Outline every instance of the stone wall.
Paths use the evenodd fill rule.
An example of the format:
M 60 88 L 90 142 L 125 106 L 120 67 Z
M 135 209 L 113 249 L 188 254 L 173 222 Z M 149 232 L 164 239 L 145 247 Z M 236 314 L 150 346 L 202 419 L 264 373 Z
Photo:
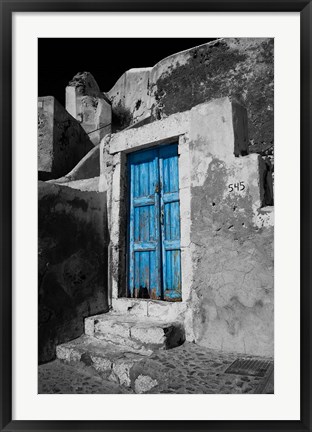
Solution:
M 134 69 L 127 71 L 107 94 L 112 103 L 113 116 L 116 130 L 120 130 L 150 115 L 155 120 L 163 118 L 174 113 L 185 111 L 198 104 L 209 100 L 227 96 L 236 98 L 247 108 L 249 124 L 249 135 L 251 148 L 258 153 L 265 153 L 272 147 L 274 130 L 273 114 L 274 82 L 274 40 L 267 38 L 225 38 L 202 45 L 173 55 L 161 61 L 152 68 Z
M 38 164 L 39 180 L 45 180 L 54 179 L 65 175 L 94 147 L 88 136 L 79 124 L 62 106 L 54 97 L 47 96 L 38 98 Z
M 79 189 L 43 182 L 39 182 L 38 246 L 39 328 L 38 332 L 39 346 L 39 363 L 50 361 L 55 358 L 55 349 L 56 345 L 80 336 L 83 332 L 83 319 L 88 316 L 106 311 L 108 307 L 107 292 L 107 249 L 106 194 L 90 190 L 94 187 L 94 182 L 87 180 L 86 190 L 78 190 L 83 188 L 80 183 L 72 186 Z

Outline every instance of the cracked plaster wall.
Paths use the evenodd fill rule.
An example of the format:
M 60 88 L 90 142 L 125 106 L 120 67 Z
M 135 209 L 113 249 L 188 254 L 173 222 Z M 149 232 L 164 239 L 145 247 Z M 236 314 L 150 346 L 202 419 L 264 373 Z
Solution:
M 203 105 L 203 122 L 197 112 L 191 123 L 190 141 L 191 163 L 191 221 L 190 246 L 192 253 L 192 270 L 193 278 L 186 322 L 187 327 L 191 330 L 188 337 L 201 345 L 221 350 L 260 355 L 273 355 L 273 325 L 274 321 L 273 308 L 274 304 L 273 289 L 273 222 L 270 209 L 263 211 L 264 189 L 262 181 L 265 164 L 259 155 L 253 154 L 235 158 L 228 146 L 235 144 L 226 123 L 231 123 L 230 115 L 226 116 L 228 105 L 223 99 L 218 104 Z
M 250 354 L 273 355 L 273 226 L 259 227 L 254 224 L 254 199 L 252 191 L 254 180 L 258 170 L 258 160 L 250 160 L 251 156 L 246 156 L 244 170 L 235 165 L 231 167 L 218 159 L 211 160 L 207 169 L 204 184 L 191 188 L 191 242 L 194 280 L 190 298 L 195 342 L 213 348 Z M 245 194 L 240 192 L 229 192 L 228 185 L 233 183 L 233 177 L 249 186 Z

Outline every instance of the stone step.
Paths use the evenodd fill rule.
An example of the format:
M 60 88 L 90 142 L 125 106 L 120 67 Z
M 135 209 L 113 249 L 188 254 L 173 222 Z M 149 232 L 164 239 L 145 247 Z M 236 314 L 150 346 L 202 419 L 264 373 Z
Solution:
M 94 372 L 103 379 L 111 381 L 128 388 L 136 393 L 144 393 L 160 385 L 162 381 L 167 380 L 165 373 L 156 365 L 155 367 L 153 360 L 150 360 L 148 355 L 144 355 L 128 351 L 127 348 L 114 344 L 105 342 L 90 336 L 84 335 L 79 338 L 74 340 L 57 346 L 56 353 L 58 359 L 74 367 L 83 364 L 88 367 L 93 369 Z
M 144 356 L 139 354 L 122 350 L 120 346 L 104 342 L 89 336 L 84 335 L 75 340 L 56 346 L 56 354 L 57 358 L 69 364 L 73 365 L 78 362 L 82 362 L 87 366 L 91 367 L 101 376 L 111 381 L 118 382 L 118 384 L 130 387 L 130 371 L 134 364 L 144 359 Z
M 150 355 L 154 350 L 161 349 L 169 349 L 181 345 L 185 340 L 185 336 L 184 329 L 181 323 L 177 322 L 157 321 L 148 317 L 139 317 L 130 315 L 120 314 L 110 312 L 108 313 L 85 318 L 85 334 L 90 337 L 120 346 L 124 348 L 126 347 L 128 351 Z
M 142 317 L 156 318 L 160 320 L 175 321 L 182 320 L 182 314 L 185 312 L 186 306 L 185 302 L 170 302 L 157 300 L 143 299 L 121 298 L 113 299 L 112 303 L 113 313 Z

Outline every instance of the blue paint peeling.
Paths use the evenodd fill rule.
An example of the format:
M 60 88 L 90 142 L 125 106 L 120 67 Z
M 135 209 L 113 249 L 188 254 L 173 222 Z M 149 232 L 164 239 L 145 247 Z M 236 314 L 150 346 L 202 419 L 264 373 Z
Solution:
M 178 159 L 177 144 L 168 145 L 134 153 L 128 156 L 129 170 L 130 195 L 129 238 L 129 292 L 131 297 L 149 298 L 176 301 L 181 300 L 181 270 L 180 247 L 180 217 L 179 194 Z

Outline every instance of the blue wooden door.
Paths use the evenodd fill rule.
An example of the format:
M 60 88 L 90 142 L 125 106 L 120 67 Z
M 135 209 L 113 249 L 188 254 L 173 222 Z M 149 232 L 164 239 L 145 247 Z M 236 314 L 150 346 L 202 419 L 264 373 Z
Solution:
M 130 154 L 128 159 L 130 192 L 129 242 L 129 293 L 130 297 L 160 299 L 171 301 L 181 301 L 181 275 L 180 252 L 180 222 L 177 145 L 167 146 Z

